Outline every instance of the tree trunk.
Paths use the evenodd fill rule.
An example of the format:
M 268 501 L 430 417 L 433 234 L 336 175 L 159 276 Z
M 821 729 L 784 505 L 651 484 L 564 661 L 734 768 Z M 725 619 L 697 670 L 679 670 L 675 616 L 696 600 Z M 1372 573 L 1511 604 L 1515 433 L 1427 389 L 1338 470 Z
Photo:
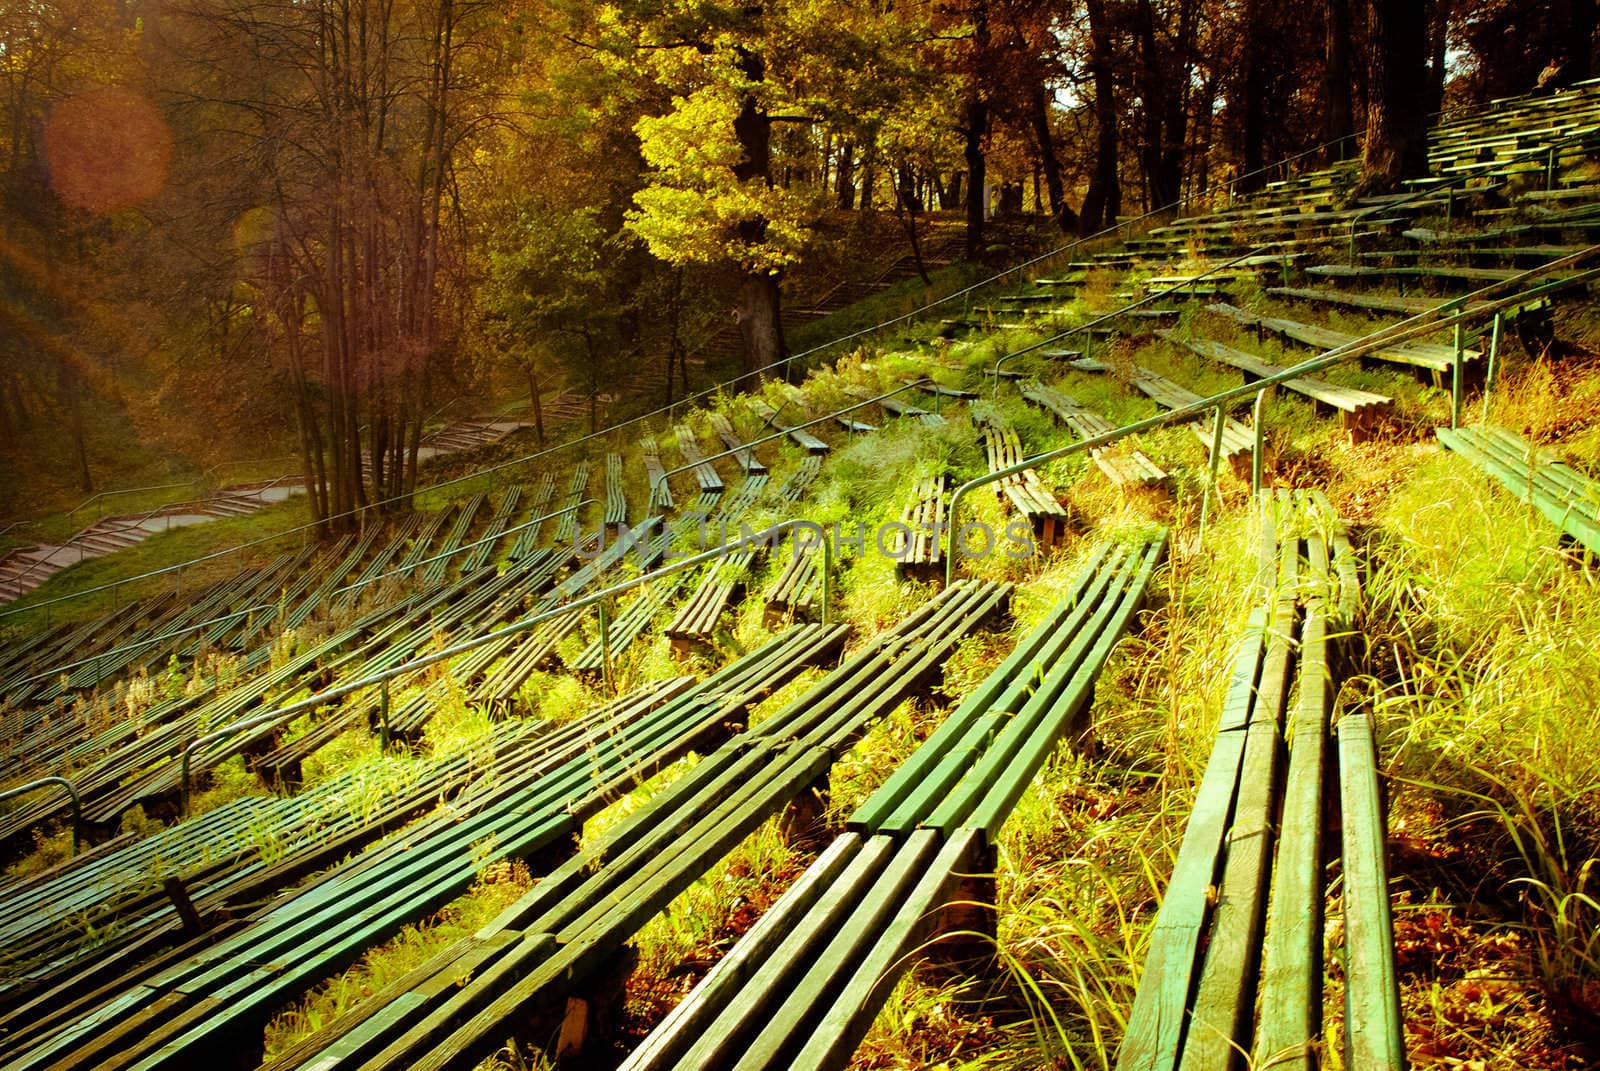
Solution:
M 1329 142 L 1328 159 L 1334 161 L 1348 159 L 1353 153 L 1354 123 L 1352 101 L 1351 33 L 1349 0 L 1327 0 L 1325 11 L 1325 64 L 1323 86 L 1325 120 L 1324 137 Z
M 1114 223 L 1121 210 L 1121 194 L 1118 173 L 1118 116 L 1114 92 L 1114 76 L 1111 33 L 1107 23 L 1103 0 L 1086 0 L 1092 41 L 1091 70 L 1094 84 L 1096 131 L 1096 146 L 1093 168 L 1081 212 L 1083 234 L 1092 234 Z
M 778 364 L 786 352 L 779 312 L 779 275 L 771 270 L 743 269 L 738 296 L 738 318 L 743 339 L 746 372 L 760 373 L 744 385 L 752 388 L 758 385 L 768 369 Z M 757 180 L 771 187 L 771 119 L 755 93 L 747 93 L 742 100 L 739 114 L 734 121 L 735 136 L 745 156 L 732 168 L 734 176 L 742 183 Z M 764 217 L 756 216 L 740 221 L 737 228 L 742 242 L 752 247 L 760 245 L 766 238 L 769 223 Z M 764 81 L 764 59 L 758 54 L 741 48 L 738 54 L 741 73 L 753 83 Z
M 1593 39 L 1597 21 L 1596 0 L 1569 0 L 1570 18 L 1569 46 L 1566 61 L 1566 77 L 1569 83 L 1585 80 L 1592 76 Z
M 64 361 L 58 365 L 57 383 L 60 401 L 68 413 L 74 453 L 75 464 L 78 470 L 80 487 L 85 494 L 92 493 L 94 489 L 87 457 L 85 428 L 82 407 L 82 384 L 76 373 Z
M 915 264 L 919 277 L 925 286 L 931 286 L 931 281 L 924 262 L 918 237 L 916 213 L 920 202 L 911 188 L 912 179 L 909 169 L 902 169 L 900 182 L 896 186 L 895 213 L 909 239 Z
M 1436 114 L 1442 110 L 1444 89 L 1446 78 L 1446 55 L 1449 23 L 1451 14 L 1452 0 L 1431 0 L 1432 16 L 1430 29 L 1429 63 L 1427 74 L 1427 87 L 1426 110 L 1431 115 Z
M 1030 117 L 1045 185 L 1049 199 L 1049 212 L 1060 222 L 1065 205 L 1064 186 L 1049 116 L 1049 101 L 1043 85 L 1034 86 L 1030 101 Z
M 966 251 L 968 259 L 975 259 L 982 253 L 986 207 L 986 152 L 985 143 L 990 121 L 990 107 L 986 90 L 986 80 L 989 40 L 987 0 L 971 0 L 969 12 L 973 28 L 973 66 L 969 73 L 968 98 L 963 102 L 960 129 L 964 142 L 964 158 L 967 165 L 968 185 L 966 204 Z
M 964 106 L 962 133 L 964 141 L 964 156 L 967 166 L 968 185 L 965 204 L 966 210 L 966 254 L 969 259 L 976 259 L 982 252 L 984 227 L 986 212 L 986 163 L 984 139 L 988 124 L 988 106 L 981 96 L 973 95 Z
M 1370 52 L 1370 85 L 1363 176 L 1359 192 L 1366 194 L 1397 191 L 1405 179 L 1427 175 L 1426 111 L 1425 107 L 1427 24 L 1424 0 L 1370 0 L 1369 10 L 1372 44 Z
M 539 448 L 543 449 L 545 445 L 545 434 L 542 410 L 542 402 L 539 378 L 533 365 L 529 363 L 525 367 L 530 389 L 531 408 L 534 417 L 536 441 Z M 669 400 L 670 403 L 670 381 L 671 371 L 669 362 L 668 374 Z
M 1260 0 L 1250 0 L 1245 7 L 1245 40 L 1244 57 L 1240 176 L 1236 188 L 1241 192 L 1247 193 L 1260 189 L 1268 178 L 1262 170 L 1265 164 L 1265 69 L 1268 64 L 1264 11 Z
M 837 178 L 838 208 L 845 210 L 853 210 L 856 202 L 855 167 L 854 159 L 855 147 L 854 142 L 846 142 L 842 148 L 838 167 Z
M 780 311 L 780 283 L 776 273 L 744 273 L 739 286 L 737 316 L 745 351 L 745 363 L 747 372 L 761 372 L 779 366 L 787 355 L 779 321 Z M 745 387 L 755 387 L 759 379 L 743 381 Z

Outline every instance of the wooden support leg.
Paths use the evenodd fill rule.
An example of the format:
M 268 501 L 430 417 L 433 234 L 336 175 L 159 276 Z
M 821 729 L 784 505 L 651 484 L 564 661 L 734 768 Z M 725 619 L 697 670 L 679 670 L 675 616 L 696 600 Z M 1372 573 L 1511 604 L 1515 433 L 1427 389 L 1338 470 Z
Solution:
M 580 994 L 568 997 L 556 1045 L 555 1057 L 559 1066 L 579 1068 L 596 1066 L 595 1054 L 613 1037 L 623 1007 L 627 982 L 638 962 L 638 952 L 631 946 L 624 946 Z
M 559 836 L 552 842 L 542 847 L 535 849 L 523 858 L 531 874 L 536 875 L 548 874 L 577 854 L 581 846 L 581 835 L 577 830 L 567 834 Z
M 819 851 L 827 840 L 827 814 L 829 799 L 829 778 L 825 773 L 815 781 L 805 787 L 783 812 L 780 819 L 780 834 L 787 845 L 794 850 Z
M 928 960 L 934 970 L 944 975 L 971 976 L 990 970 L 997 953 L 997 852 L 993 846 L 975 840 L 974 850 L 962 861 L 949 902 L 938 912 L 928 949 Z

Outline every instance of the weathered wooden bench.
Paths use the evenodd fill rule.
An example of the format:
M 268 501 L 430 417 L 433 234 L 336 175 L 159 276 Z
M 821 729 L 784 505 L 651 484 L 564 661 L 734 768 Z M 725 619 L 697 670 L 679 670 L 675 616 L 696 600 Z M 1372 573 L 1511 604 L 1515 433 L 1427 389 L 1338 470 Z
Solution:
M 1558 528 L 1564 537 L 1586 548 L 1590 555 L 1600 555 L 1600 481 L 1593 480 L 1505 429 L 1491 424 L 1453 429 L 1440 428 L 1435 431 L 1441 443 L 1485 471 L 1521 501 L 1529 503 Z
M 1084 408 L 1068 395 L 1035 381 L 1021 388 L 1023 397 L 1054 416 L 1078 435 L 1078 439 L 1094 439 L 1118 430 L 1116 425 L 1094 411 Z M 1113 483 L 1147 488 L 1167 481 L 1166 472 L 1135 447 L 1100 447 L 1090 451 L 1090 460 Z
M 810 620 L 816 610 L 816 601 L 820 591 L 820 574 L 817 567 L 817 550 L 795 548 L 783 554 L 783 564 L 765 597 L 764 625 L 771 629 L 786 620 Z
M 628 515 L 628 507 L 623 476 L 623 459 L 620 454 L 613 452 L 607 454 L 606 463 L 605 492 L 603 524 L 612 529 L 619 529 L 627 523 Z
M 1131 378 L 1133 386 L 1164 408 L 1177 409 L 1203 401 L 1203 396 L 1143 366 L 1135 366 Z M 1235 475 L 1241 479 L 1249 479 L 1255 436 L 1250 428 L 1231 417 L 1226 417 L 1223 426 L 1221 459 L 1227 461 Z M 1212 417 L 1200 417 L 1186 425 L 1208 453 L 1212 449 L 1215 432 Z M 1111 366 L 1094 359 L 1079 359 L 1071 364 L 1080 371 L 1109 372 Z
M 752 410 L 763 423 L 777 431 L 784 431 L 794 443 L 811 454 L 825 454 L 831 449 L 827 443 L 806 429 L 794 428 L 777 422 L 778 412 L 762 398 L 752 398 L 749 403 Z
M 1360 586 L 1348 539 L 1318 496 L 1280 494 L 1264 498 L 1258 587 L 1266 593 L 1236 650 L 1231 681 L 1213 747 L 1160 909 L 1118 1060 L 1120 1071 L 1236 1066 L 1315 1067 L 1323 1044 L 1325 816 L 1331 811 L 1323 786 L 1339 785 L 1342 837 L 1346 1066 L 1398 1070 L 1404 1063 L 1383 851 L 1384 829 L 1370 729 L 1364 711 L 1339 716 L 1337 755 L 1330 739 L 1339 668 L 1338 647 L 1354 627 Z
M 581 1061 L 594 1033 L 614 1014 L 633 963 L 625 943 L 695 880 L 768 819 L 788 809 L 783 825 L 791 837 L 810 836 L 830 765 L 871 725 L 933 679 L 959 640 L 1006 608 L 1009 586 L 963 581 L 926 603 L 894 628 L 879 635 L 781 710 L 715 750 L 608 833 L 604 840 L 568 860 L 490 925 L 391 985 L 270 1065 L 270 1071 L 287 1071 L 314 1063 L 322 1071 L 349 1067 L 459 1069 L 472 1068 L 513 1034 L 525 1044 Z
M 777 496 L 782 502 L 797 503 L 802 499 L 821 473 L 821 456 L 811 455 L 802 460 L 796 468 L 778 489 Z
M 461 572 L 466 573 L 482 568 L 490 562 L 495 552 L 500 537 L 510 525 L 520 504 L 523 489 L 515 484 L 506 491 L 480 537 L 478 544 L 462 559 Z
M 1099 673 L 1116 641 L 1131 623 L 1163 547 L 1160 539 L 1141 545 L 1098 548 L 1067 598 L 1062 600 L 848 820 L 846 829 L 623 1064 L 626 1071 L 724 1067 L 783 1066 L 834 1071 L 844 1068 L 901 974 L 922 958 L 952 962 L 992 958 L 995 927 L 994 879 L 998 833 L 1020 796 L 1065 737 L 1081 728 Z
M 576 537 L 580 505 L 585 498 L 590 477 L 590 463 L 585 460 L 574 466 L 569 482 L 567 494 L 563 504 L 563 511 L 557 519 L 553 537 L 557 544 L 572 543 Z
M 1386 396 L 1309 377 L 1298 377 L 1282 382 L 1284 387 L 1303 395 L 1319 405 L 1333 408 L 1341 413 L 1343 425 L 1352 443 L 1363 441 L 1371 431 L 1392 409 L 1392 399 Z M 1184 339 L 1171 332 L 1158 332 L 1159 336 L 1207 358 L 1239 369 L 1247 382 L 1280 374 L 1284 369 L 1245 351 L 1211 340 L 1195 338 Z
M 648 508 L 652 511 L 673 509 L 673 501 L 670 487 L 667 482 L 658 444 L 655 438 L 652 436 L 641 439 L 640 444 L 642 461 L 645 467 L 648 483 L 651 490 Z
M 901 525 L 905 530 L 904 538 L 893 543 L 889 551 L 896 556 L 898 571 L 904 576 L 936 581 L 942 574 L 943 548 L 942 534 L 945 530 L 945 504 L 946 476 L 941 475 L 920 478 L 914 487 L 912 497 L 902 514 Z
M 449 532 L 441 544 L 429 555 L 433 558 L 422 571 L 423 584 L 434 585 L 441 583 L 454 563 L 450 555 L 463 544 L 486 498 L 482 492 L 470 497 L 461 507 Z
M 766 471 L 765 467 L 756 457 L 753 451 L 738 434 L 727 416 L 718 412 L 709 412 L 708 417 L 714 432 L 727 449 L 734 451 L 733 455 L 747 475 Z
M 549 506 L 554 494 L 554 478 L 552 473 L 546 471 L 535 481 L 529 493 L 529 502 L 527 512 L 527 519 L 545 516 L 549 511 Z M 516 561 L 532 553 L 539 544 L 543 522 L 522 529 L 507 556 L 509 560 Z
M 1053 546 L 1065 540 L 1068 533 L 1068 513 L 1056 495 L 1046 487 L 1032 468 L 998 481 L 996 487 L 1002 506 L 1011 508 L 1027 520 L 1036 540 L 1045 546 Z M 993 416 L 977 421 L 982 425 L 989 472 L 994 473 L 1026 460 L 1019 436 L 1014 429 Z
M 708 567 L 700 583 L 681 607 L 664 631 L 672 642 L 673 652 L 681 658 L 709 642 L 719 619 L 731 602 L 743 592 L 746 584 L 746 573 L 755 559 L 755 550 L 748 549 L 732 552 Z
M 677 428 L 675 439 L 678 449 L 686 464 L 690 465 L 702 492 L 721 493 L 725 487 L 723 480 L 711 463 L 705 461 L 692 431 L 685 426 Z

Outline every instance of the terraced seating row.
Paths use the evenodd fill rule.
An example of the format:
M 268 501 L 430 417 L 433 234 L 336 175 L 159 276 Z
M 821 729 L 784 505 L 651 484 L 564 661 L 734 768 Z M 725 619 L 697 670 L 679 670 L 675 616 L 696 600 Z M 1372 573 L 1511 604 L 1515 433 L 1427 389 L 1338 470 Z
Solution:
M 344 1067 L 441 1069 L 471 1068 L 515 1033 L 542 1048 L 561 1034 L 567 1048 L 577 1048 L 591 1014 L 611 1004 L 628 968 L 623 946 L 649 920 L 756 828 L 797 799 L 806 799 L 857 736 L 934 676 L 959 640 L 1003 609 L 1010 595 L 1010 586 L 961 582 L 919 607 L 895 628 L 879 635 L 794 701 L 718 748 L 613 829 L 601 844 L 577 854 L 479 933 L 446 950 L 269 1065 L 274 1071 L 313 1066 L 326 1071 Z M 801 626 L 821 633 L 840 630 Z
M 691 467 L 702 493 L 722 493 L 725 489 L 725 485 L 721 477 L 713 466 L 704 460 L 704 456 L 695 440 L 692 430 L 686 427 L 679 427 L 674 435 L 678 449 L 686 464 Z
M 1037 541 L 1046 546 L 1053 546 L 1064 540 L 1067 534 L 1068 515 L 1057 496 L 1046 488 L 1034 469 L 1025 469 L 1022 473 L 1001 480 L 996 486 L 1003 507 L 1008 507 L 1027 519 Z M 989 470 L 997 472 L 1023 462 L 1026 457 L 1016 431 L 994 416 L 981 419 Z
M 1082 406 L 1069 396 L 1034 380 L 1023 386 L 1022 393 L 1027 400 L 1053 414 L 1082 440 L 1092 439 L 1112 432 L 1116 428 L 1109 420 Z M 1168 475 L 1141 451 L 1131 447 L 1102 447 L 1090 451 L 1093 462 L 1114 484 L 1150 486 L 1166 482 Z
M 1548 452 L 1535 447 L 1508 430 L 1491 424 L 1454 429 L 1440 428 L 1435 431 L 1440 442 L 1484 471 L 1520 500 L 1531 504 L 1562 533 L 1563 537 L 1582 545 L 1592 555 L 1600 555 L 1600 483 L 1573 469 Z
M 905 533 L 896 532 L 896 540 L 889 549 L 903 575 L 927 579 L 937 577 L 942 560 L 942 546 L 940 535 L 945 529 L 945 509 L 946 475 L 918 479 L 900 522 Z
M 13 1031 L 0 1036 L 0 1058 L 13 1068 L 104 1066 L 107 1062 L 191 1065 L 260 1052 L 260 1029 L 275 1010 L 316 982 L 351 963 L 367 949 L 461 895 L 485 863 L 521 857 L 540 870 L 540 855 L 570 845 L 589 817 L 687 753 L 727 734 L 729 722 L 802 669 L 838 649 L 844 629 L 804 626 L 790 630 L 698 684 L 679 679 L 652 684 L 556 730 L 535 737 L 536 751 L 493 778 L 480 778 L 440 814 L 399 832 L 286 899 L 270 904 L 243 925 L 204 949 L 185 949 L 131 970 L 71 1006 L 52 1005 L 53 1014 L 35 1021 L 13 1019 Z
M 474 495 L 461 505 L 455 521 L 443 542 L 430 556 L 432 560 L 428 562 L 422 573 L 422 583 L 429 585 L 441 584 L 452 563 L 450 555 L 465 542 L 478 513 L 486 499 L 484 493 Z
M 1342 423 L 1352 442 L 1362 442 L 1388 414 L 1392 406 L 1392 399 L 1386 396 L 1310 377 L 1297 377 L 1284 382 L 1283 386 L 1303 395 L 1319 405 L 1329 407 L 1341 413 Z M 1208 359 L 1239 369 L 1247 382 L 1279 374 L 1283 369 L 1254 355 L 1225 344 L 1201 338 L 1181 338 L 1175 332 L 1161 331 L 1158 336 Z
M 1203 401 L 1203 396 L 1143 366 L 1133 366 L 1131 384 L 1164 408 L 1178 409 Z M 1254 449 L 1254 434 L 1251 428 L 1228 416 L 1224 421 L 1220 455 L 1241 478 L 1247 478 Z M 1212 449 L 1216 431 L 1211 420 L 1201 418 L 1189 423 L 1188 427 L 1208 452 Z M 1112 366 L 1091 358 L 1082 358 L 1072 362 L 1072 368 L 1088 372 L 1109 372 Z
M 765 472 L 766 468 L 756 457 L 753 451 L 739 435 L 726 415 L 718 412 L 711 412 L 708 416 L 714 432 L 728 450 L 733 451 L 733 455 L 747 476 Z
M 1206 310 L 1240 325 L 1284 337 L 1311 347 L 1325 350 L 1347 345 L 1357 340 L 1357 336 L 1284 318 L 1264 316 L 1249 312 L 1227 303 L 1214 303 L 1206 306 Z M 1374 359 L 1412 366 L 1430 371 L 1447 382 L 1455 361 L 1455 350 L 1449 345 L 1421 342 L 1405 342 L 1379 347 L 1367 355 Z M 1476 349 L 1463 349 L 1461 356 L 1464 362 L 1476 362 L 1481 355 Z
M 1065 597 L 852 816 L 843 832 L 641 1044 L 623 1065 L 625 1071 L 706 1068 L 752 1071 L 757 1068 L 843 1069 L 901 975 L 922 957 L 947 958 L 952 948 L 983 943 L 982 933 L 993 935 L 995 848 L 1001 827 L 1028 784 L 1089 708 L 1096 680 L 1115 642 L 1131 623 L 1165 543 L 1160 539 L 1128 547 L 1099 546 Z
M 795 444 L 812 455 L 826 454 L 830 449 L 829 444 L 803 428 L 793 428 L 778 422 L 779 411 L 775 409 L 763 399 L 754 398 L 748 403 L 756 416 L 767 426 L 777 431 L 784 431 Z
M 1238 647 L 1215 741 L 1153 931 L 1118 1062 L 1121 1071 L 1185 1067 L 1316 1066 L 1323 1042 L 1326 815 L 1340 814 L 1346 1036 L 1343 1066 L 1386 1069 L 1404 1066 L 1383 851 L 1385 832 L 1367 712 L 1338 712 L 1339 650 L 1351 643 L 1359 599 L 1357 568 L 1347 536 L 1321 497 L 1284 491 L 1262 500 L 1262 533 L 1257 585 L 1265 594 Z M 1338 809 L 1323 794 L 1327 784 L 1339 785 Z M 1329 732 L 1338 726 L 1337 770 Z
M 453 796 L 484 770 L 478 748 L 419 762 L 399 772 L 341 774 L 293 798 L 245 797 L 136 841 L 116 842 L 77 856 L 69 866 L 0 889 L 0 1007 L 13 1008 L 29 995 L 70 974 L 82 982 L 91 964 L 106 970 L 207 931 L 239 905 L 251 905 L 356 851 Z M 553 726 L 539 720 L 501 725 L 485 746 L 503 763 Z M 55 989 L 53 1001 L 73 995 Z

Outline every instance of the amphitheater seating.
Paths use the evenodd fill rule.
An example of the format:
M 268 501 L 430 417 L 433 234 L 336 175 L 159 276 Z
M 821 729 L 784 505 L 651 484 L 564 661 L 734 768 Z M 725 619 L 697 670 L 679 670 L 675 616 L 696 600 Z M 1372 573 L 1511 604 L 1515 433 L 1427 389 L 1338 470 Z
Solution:
M 711 1067 L 843 1068 L 902 973 L 924 955 L 939 956 L 973 926 L 994 932 L 974 916 L 993 913 L 994 898 L 973 888 L 994 871 L 996 835 L 1018 798 L 1067 733 L 1080 723 L 1108 654 L 1137 611 L 1164 542 L 1160 539 L 1136 546 L 1099 546 L 1070 592 L 851 817 L 844 832 L 632 1054 L 624 1066 L 629 1071 Z
M 1600 555 L 1600 482 L 1589 478 L 1503 428 L 1491 424 L 1457 429 L 1438 428 L 1439 441 L 1496 479 L 1506 489 L 1522 501 L 1530 503 L 1567 538 L 1584 547 L 1592 555 Z
M 1340 650 L 1350 648 L 1360 591 L 1350 542 L 1322 499 L 1285 491 L 1262 498 L 1262 538 L 1257 582 L 1266 603 L 1253 613 L 1238 649 L 1218 732 L 1159 913 L 1118 1060 L 1122 1070 L 1233 1065 L 1242 1053 L 1258 1064 L 1314 1060 L 1322 1031 L 1325 783 L 1339 784 L 1345 844 L 1345 924 L 1363 952 L 1346 960 L 1346 1033 L 1360 1044 L 1345 1051 L 1355 1067 L 1403 1067 L 1382 844 L 1384 834 L 1370 734 L 1360 711 L 1339 717 L 1338 772 L 1330 781 L 1330 716 L 1339 677 Z

